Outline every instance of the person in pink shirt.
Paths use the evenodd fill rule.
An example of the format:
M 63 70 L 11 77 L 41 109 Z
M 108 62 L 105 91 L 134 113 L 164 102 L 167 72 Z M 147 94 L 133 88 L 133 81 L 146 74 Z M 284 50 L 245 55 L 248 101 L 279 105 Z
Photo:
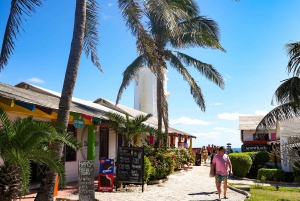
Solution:
M 216 185 L 219 197 L 219 200 L 221 200 L 220 195 L 221 197 L 221 184 L 223 180 L 224 194 L 224 199 L 227 199 L 226 193 L 227 191 L 227 182 L 228 176 L 233 174 L 232 169 L 232 167 L 230 159 L 226 153 L 225 155 L 225 151 L 226 151 L 224 146 L 221 146 L 219 149 L 219 153 L 214 156 L 213 159 L 211 167 L 211 171 L 210 174 L 216 178 Z

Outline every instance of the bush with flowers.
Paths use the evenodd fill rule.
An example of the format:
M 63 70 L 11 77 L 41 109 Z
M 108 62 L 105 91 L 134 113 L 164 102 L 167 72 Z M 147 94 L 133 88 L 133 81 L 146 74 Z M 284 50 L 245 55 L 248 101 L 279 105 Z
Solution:
M 155 149 L 148 146 L 149 147 L 144 147 L 144 152 L 145 154 L 149 159 L 151 163 L 154 170 L 153 170 L 149 180 L 155 180 L 165 178 L 169 175 L 174 171 L 174 164 L 175 164 L 171 154 L 166 151 L 167 150 L 161 149 Z
M 194 163 L 194 158 L 193 156 L 187 149 L 183 148 L 172 148 L 167 150 L 172 156 L 175 162 L 175 166 L 174 170 L 176 171 L 185 166 L 189 166 Z
M 166 150 L 161 148 L 156 149 L 151 146 L 143 146 L 144 150 L 144 154 L 148 157 L 150 161 L 152 166 L 154 169 L 151 174 L 149 180 L 155 180 L 165 178 L 169 175 L 174 171 L 178 170 L 186 165 L 188 166 L 195 162 L 192 154 L 187 150 L 183 148 L 170 148 Z

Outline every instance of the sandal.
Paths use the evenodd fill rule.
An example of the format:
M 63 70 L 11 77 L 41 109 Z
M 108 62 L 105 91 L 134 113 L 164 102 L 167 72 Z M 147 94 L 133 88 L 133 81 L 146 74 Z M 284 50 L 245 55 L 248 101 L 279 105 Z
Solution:
M 225 194 L 224 196 L 224 199 L 228 199 L 228 196 L 227 198 Z

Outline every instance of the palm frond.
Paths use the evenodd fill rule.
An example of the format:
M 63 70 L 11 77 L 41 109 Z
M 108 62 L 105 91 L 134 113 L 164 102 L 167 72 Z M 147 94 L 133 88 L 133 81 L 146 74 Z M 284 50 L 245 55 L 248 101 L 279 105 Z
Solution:
M 119 9 L 120 9 L 124 20 L 126 21 L 126 25 L 130 28 L 131 32 L 137 39 L 137 47 L 139 54 L 143 54 L 147 56 L 151 65 L 155 65 L 156 52 L 156 48 L 154 40 L 151 37 L 144 28 L 143 24 L 142 24 L 141 20 L 143 16 L 143 11 L 140 6 L 138 0 L 118 0 Z
M 139 69 L 142 68 L 144 61 L 144 55 L 141 55 L 135 59 L 125 70 L 123 73 L 123 78 L 122 83 L 119 89 L 116 101 L 116 104 L 118 104 L 118 103 L 121 98 L 121 96 L 123 92 L 128 86 L 130 83 L 134 78 Z
M 194 66 L 197 70 L 209 80 L 216 84 L 218 86 L 222 89 L 224 89 L 224 84 L 225 86 L 224 80 L 222 76 L 212 65 L 204 63 L 192 57 L 185 54 L 181 53 L 177 51 L 172 51 L 175 52 L 177 55 L 178 59 L 182 61 L 187 65 L 189 66 L 190 65 Z
M 291 119 L 294 117 L 300 116 L 300 104 L 295 102 L 288 102 L 290 103 L 285 103 L 281 105 L 280 105 L 272 110 L 267 114 L 265 116 L 259 123 L 257 126 L 256 131 L 256 133 L 261 133 L 275 126 L 278 121 L 283 121 Z
M 14 137 L 16 133 L 15 132 L 13 128 L 13 124 L 11 120 L 8 117 L 8 116 L 2 107 L 0 107 L 0 156 L 1 154 L 1 149 L 4 149 L 9 148 L 11 139 L 12 138 Z
M 299 76 L 300 74 L 300 70 L 299 66 L 300 62 L 300 42 L 296 42 L 294 43 L 290 43 L 285 45 L 286 51 L 290 58 L 288 63 L 287 68 L 288 73 L 289 73 L 293 72 L 293 76 Z
M 201 89 L 197 84 L 193 78 L 189 73 L 185 67 L 184 67 L 179 58 L 174 55 L 171 51 L 166 51 L 166 53 L 168 56 L 170 64 L 173 67 L 178 71 L 189 84 L 190 86 L 191 93 L 196 103 L 201 109 L 203 112 L 206 109 L 205 102 Z
M 51 150 L 34 150 L 28 153 L 28 158 L 32 161 L 39 163 L 47 164 L 47 165 L 50 169 L 51 170 L 57 173 L 58 173 L 60 180 L 60 185 L 64 186 L 66 182 L 66 177 L 64 167 L 62 163 L 61 159 L 57 153 Z
M 6 66 L 11 55 L 12 55 L 15 48 L 15 42 L 14 42 L 20 32 L 20 29 L 22 29 L 22 25 L 23 15 L 31 16 L 31 14 L 35 12 L 35 7 L 43 5 L 41 0 L 12 0 L 11 3 L 11 7 L 9 16 L 7 22 L 4 34 L 1 51 L 0 60 L 0 72 Z
M 182 47 L 179 45 L 183 45 L 184 48 L 192 47 L 202 47 L 207 48 L 207 47 L 220 50 L 226 52 L 226 50 L 221 46 L 219 36 L 220 38 L 220 33 L 218 24 L 213 20 L 204 16 L 198 16 L 191 19 L 180 22 L 178 26 L 180 27 L 180 35 L 182 43 L 183 44 L 177 44 L 177 41 L 170 38 L 170 43 L 175 47 Z
M 173 1 L 161 0 L 147 0 L 145 4 L 146 9 L 151 20 L 152 30 L 160 31 L 161 30 L 168 31 L 170 35 L 178 39 L 180 39 L 179 38 L 175 36 L 179 36 L 179 30 L 177 25 L 178 23 L 178 19 L 175 15 L 185 15 L 185 17 L 187 17 L 187 13 L 178 8 L 178 6 L 174 4 L 170 5 L 168 3 Z
M 20 150 L 26 151 L 32 149 L 32 147 L 37 147 L 43 143 L 48 142 L 48 144 L 55 135 L 56 137 L 56 132 L 54 128 L 50 122 L 37 121 L 33 120 L 32 116 L 24 118 L 17 118 L 14 122 L 14 129 L 17 134 L 11 142 L 16 143 L 15 146 L 18 146 Z
M 94 65 L 102 72 L 103 72 L 97 53 L 97 48 L 99 40 L 99 36 L 97 27 L 99 23 L 98 22 L 98 11 L 99 7 L 97 1 L 95 0 L 87 0 L 86 19 L 85 27 L 84 42 L 84 50 L 87 57 L 91 54 L 91 59 Z
M 65 144 L 73 149 L 77 151 L 78 150 L 82 147 L 82 144 L 78 141 L 76 137 L 73 136 L 75 135 L 69 135 L 71 134 L 64 132 L 60 132 L 62 133 L 58 133 L 57 137 L 52 140 L 55 141 L 61 142 Z
M 300 78 L 298 77 L 292 77 L 290 78 L 282 81 L 284 82 L 278 87 L 273 96 L 273 98 L 271 103 L 273 104 L 273 103 L 274 98 L 276 102 L 280 104 L 291 102 L 298 102 L 299 104 L 300 90 Z
M 132 123 L 137 126 L 142 124 L 142 122 L 147 121 L 150 117 L 154 116 L 152 114 L 142 115 L 142 114 L 137 116 L 133 119 Z

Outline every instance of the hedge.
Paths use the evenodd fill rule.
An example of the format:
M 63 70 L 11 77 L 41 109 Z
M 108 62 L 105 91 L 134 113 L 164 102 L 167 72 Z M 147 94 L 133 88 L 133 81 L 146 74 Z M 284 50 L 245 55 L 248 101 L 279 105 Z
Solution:
M 257 179 L 260 180 L 261 180 L 264 175 L 266 181 L 274 181 L 275 178 L 278 181 L 285 181 L 285 172 L 281 169 L 271 168 L 273 169 L 262 168 L 258 170 L 258 174 Z
M 270 160 L 270 156 L 268 152 L 264 151 L 261 151 L 257 152 L 242 152 L 248 154 L 251 158 L 253 163 L 252 164 L 253 167 L 258 167 L 263 166 Z
M 252 161 L 250 156 L 248 154 L 242 153 L 231 153 L 230 152 L 229 157 L 231 161 L 233 174 L 238 177 L 244 177 L 248 172 L 252 165 Z

